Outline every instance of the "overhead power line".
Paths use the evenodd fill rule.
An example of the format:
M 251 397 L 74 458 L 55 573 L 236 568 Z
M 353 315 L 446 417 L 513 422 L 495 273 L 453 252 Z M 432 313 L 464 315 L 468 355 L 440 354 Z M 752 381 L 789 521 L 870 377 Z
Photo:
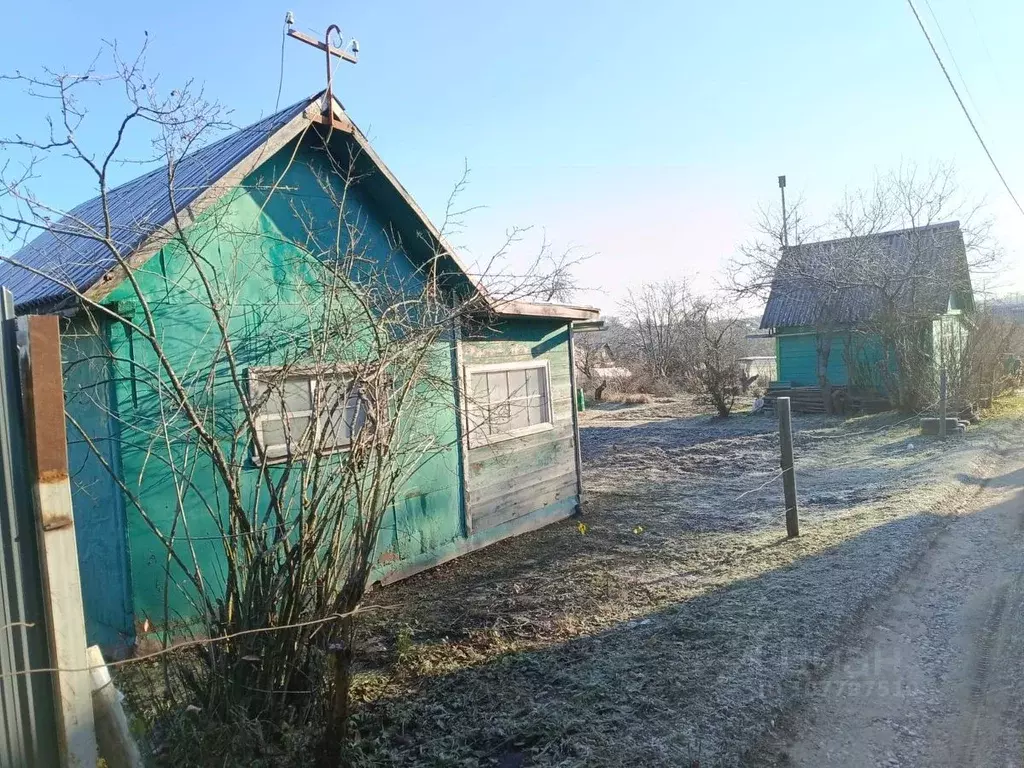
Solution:
M 965 104 L 918 12 L 912 0 L 907 0 L 916 20 L 948 83 L 958 103 L 988 159 L 1007 192 L 1020 212 L 1024 217 L 1024 209 L 1011 188 L 1007 180 L 995 160 Z

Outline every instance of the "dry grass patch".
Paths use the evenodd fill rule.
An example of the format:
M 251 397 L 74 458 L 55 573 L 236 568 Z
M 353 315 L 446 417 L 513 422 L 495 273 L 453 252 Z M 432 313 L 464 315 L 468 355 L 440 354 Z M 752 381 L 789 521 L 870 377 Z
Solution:
M 615 410 L 591 416 L 583 437 L 589 493 L 584 535 L 573 520 L 509 541 L 377 593 L 372 599 L 391 608 L 364 629 L 367 665 L 360 680 L 359 759 L 364 765 L 685 765 L 699 755 L 703 766 L 733 765 L 829 659 L 863 607 L 879 597 L 943 526 L 944 516 L 969 503 L 979 477 L 989 472 L 993 445 L 1014 430 L 982 427 L 956 443 L 923 442 L 911 426 L 887 427 L 896 417 L 874 417 L 849 424 L 821 418 L 798 420 L 798 485 L 804 505 L 804 537 L 786 542 L 778 489 L 770 486 L 737 502 L 736 495 L 770 477 L 778 461 L 771 420 L 747 416 L 725 421 L 685 413 L 673 419 L 666 405 L 649 406 L 653 421 L 620 420 Z M 409 625 L 401 658 L 396 627 Z

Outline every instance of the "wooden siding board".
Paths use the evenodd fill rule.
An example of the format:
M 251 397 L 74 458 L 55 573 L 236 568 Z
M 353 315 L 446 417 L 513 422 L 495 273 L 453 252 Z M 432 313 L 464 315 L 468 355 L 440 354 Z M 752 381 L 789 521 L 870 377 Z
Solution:
M 575 469 L 575 434 L 572 424 L 572 394 L 568 325 L 559 322 L 530 318 L 504 321 L 482 334 L 464 339 L 462 353 L 465 366 L 544 359 L 549 365 L 550 393 L 554 426 L 548 431 L 472 448 L 469 453 L 466 494 L 469 513 L 474 522 L 474 531 L 500 525 L 568 498 L 577 496 Z
M 474 504 L 481 507 L 493 502 L 499 501 L 518 491 L 525 491 L 574 474 L 574 467 L 570 457 L 569 461 L 564 461 L 533 473 L 528 477 L 501 478 L 475 488 L 473 496 Z
M 80 314 L 68 322 L 62 332 L 62 350 L 65 384 L 65 408 L 68 415 L 67 436 L 70 478 L 76 522 L 83 602 L 85 610 L 87 643 L 120 651 L 134 643 L 130 571 L 127 544 L 126 513 L 123 496 L 108 466 L 116 473 L 120 464 L 118 416 L 114 371 L 108 356 L 109 323 L 101 321 L 97 327 L 84 315 Z M 72 419 L 89 435 L 96 450 L 89 446 Z
M 516 456 L 524 453 L 543 454 L 537 458 L 540 463 L 565 451 L 572 449 L 573 437 L 571 430 L 557 429 L 474 448 L 469 451 L 469 473 L 471 477 L 478 477 L 481 472 L 489 471 L 492 466 L 507 467 L 523 460 Z
M 481 505 L 476 513 L 480 529 L 485 529 L 509 522 L 517 518 L 560 501 L 575 498 L 576 494 L 576 475 L 572 474 L 530 490 L 530 494 L 521 494 L 509 497 L 504 500 Z

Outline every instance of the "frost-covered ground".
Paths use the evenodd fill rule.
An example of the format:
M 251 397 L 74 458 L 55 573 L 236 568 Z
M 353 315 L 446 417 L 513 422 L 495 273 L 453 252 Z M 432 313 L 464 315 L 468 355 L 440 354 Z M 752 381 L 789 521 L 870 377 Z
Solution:
M 699 758 L 701 766 L 734 765 L 823 669 L 865 608 L 873 604 L 957 512 L 969 511 L 982 480 L 1018 459 L 1020 421 L 1012 415 L 995 418 L 944 445 L 890 414 L 843 421 L 819 417 L 794 417 L 802 537 L 786 541 L 775 423 L 770 417 L 740 414 L 724 421 L 696 412 L 690 401 L 675 400 L 636 407 L 587 411 L 581 423 L 586 515 L 506 542 L 373 594 L 377 606 L 359 649 L 366 662 L 356 689 L 363 700 L 356 720 L 367 764 L 450 765 L 686 765 Z

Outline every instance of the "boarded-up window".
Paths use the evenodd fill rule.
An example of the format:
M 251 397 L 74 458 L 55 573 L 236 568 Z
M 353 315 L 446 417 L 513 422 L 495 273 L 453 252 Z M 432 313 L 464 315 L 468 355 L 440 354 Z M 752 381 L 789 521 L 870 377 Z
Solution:
M 506 365 L 492 365 L 467 368 L 467 425 L 470 445 L 475 446 L 528 434 L 548 428 L 553 422 L 549 393 L 550 388 L 546 361 Z
M 275 459 L 317 451 L 328 452 L 348 448 L 352 439 L 365 424 L 369 402 L 363 389 L 347 375 L 333 372 L 314 375 L 285 373 L 277 369 L 251 369 L 250 374 L 250 394 L 255 405 L 259 440 L 268 459 Z

